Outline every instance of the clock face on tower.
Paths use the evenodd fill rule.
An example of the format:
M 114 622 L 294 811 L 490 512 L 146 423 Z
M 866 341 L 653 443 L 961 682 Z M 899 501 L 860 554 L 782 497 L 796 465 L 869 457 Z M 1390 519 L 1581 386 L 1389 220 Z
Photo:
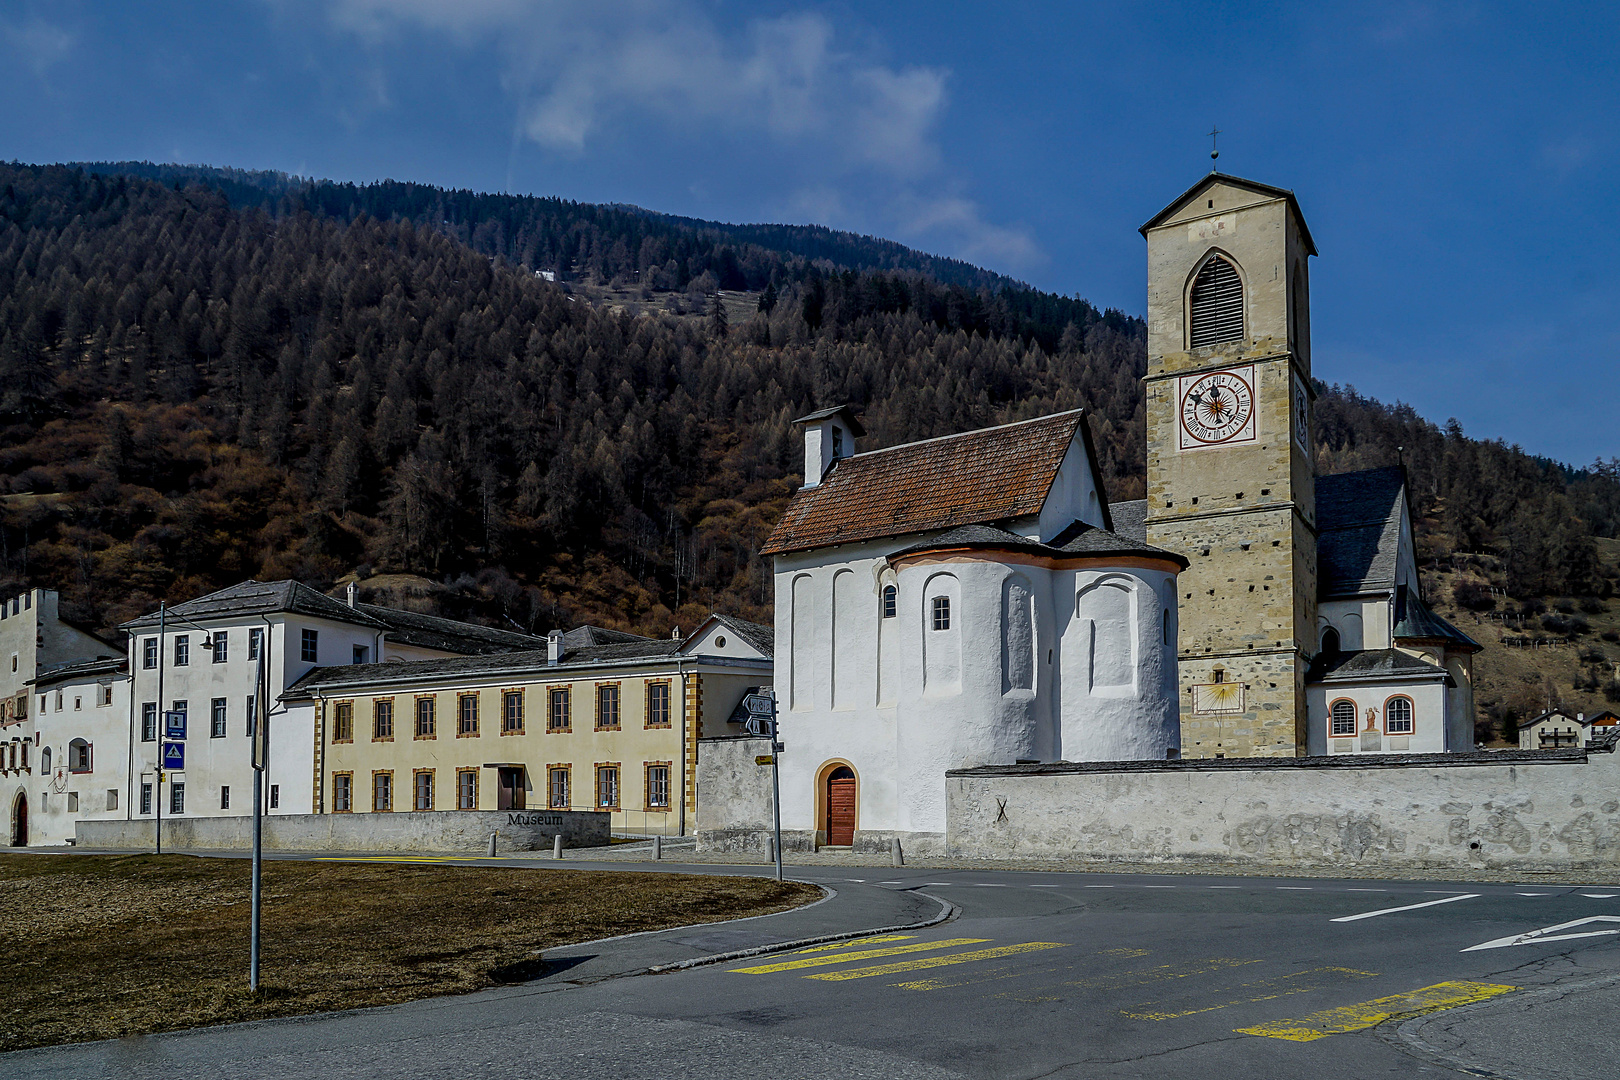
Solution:
M 1253 441 L 1255 437 L 1254 392 L 1254 370 L 1249 366 L 1193 376 L 1185 376 L 1178 380 L 1180 432 L 1181 449 L 1196 449 Z

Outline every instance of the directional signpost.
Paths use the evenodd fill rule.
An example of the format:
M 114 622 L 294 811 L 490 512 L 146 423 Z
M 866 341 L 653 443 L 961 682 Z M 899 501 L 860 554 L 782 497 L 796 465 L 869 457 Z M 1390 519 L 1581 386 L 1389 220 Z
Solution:
M 187 734 L 187 713 L 183 711 L 165 711 L 164 716 L 164 734 L 166 738 L 177 739 L 185 739 Z
M 183 771 L 185 767 L 185 743 L 165 742 L 162 746 L 162 762 L 161 767 L 165 773 Z
M 775 878 L 779 881 L 783 879 L 780 810 L 779 756 L 785 747 L 777 740 L 777 702 L 773 688 L 763 688 L 744 697 L 743 706 L 749 715 L 745 727 L 752 735 L 769 735 L 771 742 L 771 754 L 768 760 L 773 772 L 773 794 Z M 756 757 L 756 764 L 766 764 L 764 757 Z

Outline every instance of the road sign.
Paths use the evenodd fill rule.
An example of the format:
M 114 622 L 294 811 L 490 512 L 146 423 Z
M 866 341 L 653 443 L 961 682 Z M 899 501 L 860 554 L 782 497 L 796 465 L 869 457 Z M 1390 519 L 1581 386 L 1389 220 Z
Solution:
M 757 692 L 746 695 L 743 701 L 744 708 L 752 716 L 768 718 L 776 714 L 776 702 L 773 694 Z
M 181 743 L 163 743 L 162 748 L 162 768 L 167 771 L 183 771 L 185 767 L 185 745 Z
M 760 755 L 755 757 L 756 766 L 764 766 L 773 764 L 775 760 L 774 755 Z
M 164 713 L 165 721 L 165 737 L 169 738 L 182 739 L 186 738 L 187 718 L 187 713 L 183 711 L 168 711 Z

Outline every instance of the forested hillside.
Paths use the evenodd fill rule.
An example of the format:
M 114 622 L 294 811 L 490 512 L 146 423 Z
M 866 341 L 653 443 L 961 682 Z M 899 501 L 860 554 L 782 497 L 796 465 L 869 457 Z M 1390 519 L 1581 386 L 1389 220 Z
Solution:
M 1 166 L 0 199 L 0 588 L 55 586 L 78 618 L 104 628 L 149 607 L 247 577 L 297 577 L 322 587 L 355 573 L 373 589 L 413 587 L 443 612 L 534 630 L 585 620 L 662 634 L 714 607 L 768 622 L 771 571 L 754 553 L 796 483 L 802 452 L 790 419 L 819 405 L 848 401 L 863 409 L 873 447 L 1086 405 L 1113 497 L 1142 494 L 1144 329 L 1140 321 L 992 277 L 945 282 L 896 253 L 887 268 L 849 266 L 755 243 L 636 211 L 448 192 L 331 186 L 334 202 L 286 191 L 255 203 L 262 186 L 237 180 L 234 192 L 56 167 Z M 1327 386 L 1318 405 L 1318 456 L 1329 471 L 1405 461 L 1412 472 L 1423 554 L 1432 561 L 1464 550 L 1497 559 L 1478 579 L 1520 596 L 1608 596 L 1616 588 L 1591 541 L 1620 527 L 1620 466 L 1572 470 Z M 731 264 L 760 298 L 750 319 L 616 315 L 527 270 L 549 243 L 577 278 L 619 275 L 616 251 L 654 252 L 622 267 L 674 275 L 643 288 L 717 286 Z M 509 211 L 535 227 L 532 250 L 479 249 L 481 234 L 518 239 L 500 216 Z M 412 199 L 432 212 L 457 205 L 454 230 L 401 209 Z

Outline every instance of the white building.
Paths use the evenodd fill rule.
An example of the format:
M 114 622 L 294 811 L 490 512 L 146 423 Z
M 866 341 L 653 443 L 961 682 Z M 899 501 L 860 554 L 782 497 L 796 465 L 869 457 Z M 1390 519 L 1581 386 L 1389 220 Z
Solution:
M 1081 410 L 855 455 L 853 442 L 863 431 L 849 410 L 837 407 L 806 416 L 805 480 L 761 551 L 774 556 L 781 734 L 782 823 L 799 844 L 874 846 L 901 836 L 912 851 L 943 848 L 947 769 L 1024 761 L 1162 759 L 1180 754 L 1176 645 L 1176 579 L 1187 560 L 1145 544 L 1139 515 L 1124 536 L 1110 514 Z
M 33 681 L 33 719 L 38 777 L 27 842 L 32 845 L 60 845 L 73 840 L 77 820 L 127 819 L 131 762 L 129 680 L 124 657 L 70 663 L 42 674 Z
M 1396 466 L 1315 478 L 1318 537 L 1317 653 L 1306 678 L 1310 754 L 1471 752 L 1475 747 L 1472 658 L 1481 646 L 1429 608 L 1422 598 L 1403 469 Z
M 225 816 L 251 813 L 253 776 L 248 728 L 262 697 L 275 703 L 287 688 L 315 667 L 438 658 L 544 647 L 546 639 L 358 602 L 352 586 L 346 603 L 294 581 L 250 581 L 168 608 L 161 637 L 159 612 L 151 612 L 120 627 L 128 633 L 133 712 L 131 816 L 144 817 L 165 816 Z M 308 813 L 312 804 L 316 769 L 310 732 L 278 728 L 282 716 L 271 713 L 271 755 L 266 777 L 266 810 L 272 813 Z M 159 792 L 156 767 L 165 742 L 184 742 L 184 769 L 166 772 Z M 164 712 L 185 714 L 185 739 L 164 738 Z

